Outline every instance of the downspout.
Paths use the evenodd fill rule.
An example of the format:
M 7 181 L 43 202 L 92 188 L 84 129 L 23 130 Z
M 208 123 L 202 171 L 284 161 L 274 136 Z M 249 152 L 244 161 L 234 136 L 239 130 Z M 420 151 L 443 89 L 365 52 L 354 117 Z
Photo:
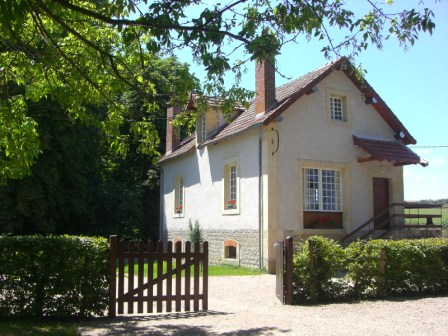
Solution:
M 259 174 L 258 178 L 259 206 L 258 213 L 259 211 L 259 269 L 262 270 L 263 266 L 263 194 L 262 171 L 262 125 L 259 128 L 259 159 Z
M 162 166 L 160 169 L 160 184 L 159 182 L 160 189 L 159 187 L 160 192 L 159 199 L 160 199 L 159 206 L 159 240 L 164 242 L 163 231 L 164 213 L 163 208 L 164 210 L 164 188 L 163 190 L 164 184 L 164 172 Z

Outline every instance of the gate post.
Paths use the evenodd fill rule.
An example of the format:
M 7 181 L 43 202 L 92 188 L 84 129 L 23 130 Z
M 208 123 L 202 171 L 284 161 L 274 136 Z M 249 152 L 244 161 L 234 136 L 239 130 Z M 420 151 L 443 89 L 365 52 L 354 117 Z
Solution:
M 285 238 L 284 249 L 285 262 L 284 266 L 285 268 L 284 285 L 284 303 L 287 305 L 293 305 L 293 237 L 289 236 Z
M 117 264 L 116 266 L 117 260 L 117 237 L 118 236 L 114 235 L 109 237 L 110 257 L 109 282 L 109 302 L 108 317 L 116 317 L 116 270 Z

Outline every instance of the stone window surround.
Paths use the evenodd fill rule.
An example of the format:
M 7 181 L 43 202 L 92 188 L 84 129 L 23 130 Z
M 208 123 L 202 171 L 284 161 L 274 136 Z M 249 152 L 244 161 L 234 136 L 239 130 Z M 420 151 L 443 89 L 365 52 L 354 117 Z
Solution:
M 239 266 L 240 264 L 240 244 L 236 240 L 230 239 L 228 239 L 223 242 L 223 255 L 222 259 L 224 264 L 234 265 L 235 266 Z M 236 254 L 235 258 L 230 258 L 228 257 L 229 253 L 229 248 L 232 248 L 231 247 L 235 248 Z
M 331 233 L 337 233 L 346 234 L 346 228 L 351 217 L 350 200 L 351 195 L 350 188 L 350 181 L 351 175 L 350 168 L 350 164 L 343 162 L 333 162 L 314 160 L 298 159 L 298 168 L 297 172 L 299 193 L 298 212 L 299 217 L 298 220 L 298 228 L 300 232 L 315 234 L 325 234 L 329 230 L 303 229 L 303 176 L 302 172 L 303 168 L 309 168 L 332 169 L 341 171 L 341 189 L 343 221 L 343 229 L 333 229 Z
M 332 125 L 350 127 L 352 120 L 351 116 L 350 99 L 349 92 L 342 90 L 330 88 L 326 88 L 326 108 L 327 124 Z M 331 111 L 331 98 L 338 98 L 342 100 L 342 120 L 333 119 Z

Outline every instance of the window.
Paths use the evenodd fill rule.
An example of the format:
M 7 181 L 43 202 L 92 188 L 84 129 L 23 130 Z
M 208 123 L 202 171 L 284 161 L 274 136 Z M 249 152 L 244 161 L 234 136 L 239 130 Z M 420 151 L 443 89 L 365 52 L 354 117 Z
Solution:
M 341 121 L 345 121 L 344 110 L 343 98 L 339 97 L 331 96 L 330 99 L 330 112 L 331 118 L 332 120 Z
M 224 241 L 224 248 L 223 263 L 232 265 L 239 266 L 239 261 L 240 257 L 239 252 L 239 243 L 236 241 L 231 239 L 227 239 L 229 240 Z
M 178 176 L 175 181 L 174 200 L 174 214 L 178 217 L 183 217 L 184 213 L 184 180 L 182 176 Z
M 347 91 L 329 88 L 326 89 L 327 95 L 327 101 L 326 108 L 327 122 L 333 125 L 349 127 L 351 126 L 350 110 L 349 101 L 350 103 L 349 94 L 351 94 Z
M 237 163 L 233 162 L 225 165 L 224 170 L 224 202 L 223 207 L 224 213 L 231 214 L 235 214 L 239 213 L 239 184 L 238 167 Z
M 303 207 L 305 211 L 342 211 L 341 190 L 341 172 L 337 170 L 310 168 L 303 168 Z
M 206 117 L 204 114 L 201 118 L 201 139 L 200 141 L 202 142 L 206 140 Z

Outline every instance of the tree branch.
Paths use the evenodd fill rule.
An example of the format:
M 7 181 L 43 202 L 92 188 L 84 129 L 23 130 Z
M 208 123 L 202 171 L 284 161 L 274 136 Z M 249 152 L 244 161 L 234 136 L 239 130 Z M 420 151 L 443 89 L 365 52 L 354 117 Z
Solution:
M 167 30 L 195 31 L 210 33 L 214 33 L 224 35 L 245 43 L 247 45 L 250 41 L 242 37 L 227 31 L 208 29 L 204 27 L 198 26 L 185 26 L 178 24 L 171 24 L 157 25 L 151 24 L 147 22 L 138 22 L 134 20 L 122 19 L 113 19 L 106 16 L 84 8 L 75 5 L 64 0 L 54 0 L 52 1 L 66 8 L 87 16 L 97 19 L 101 21 L 115 26 L 119 25 L 132 26 L 139 26 L 152 29 L 154 28 L 158 29 Z M 241 0 L 242 2 L 247 0 Z

